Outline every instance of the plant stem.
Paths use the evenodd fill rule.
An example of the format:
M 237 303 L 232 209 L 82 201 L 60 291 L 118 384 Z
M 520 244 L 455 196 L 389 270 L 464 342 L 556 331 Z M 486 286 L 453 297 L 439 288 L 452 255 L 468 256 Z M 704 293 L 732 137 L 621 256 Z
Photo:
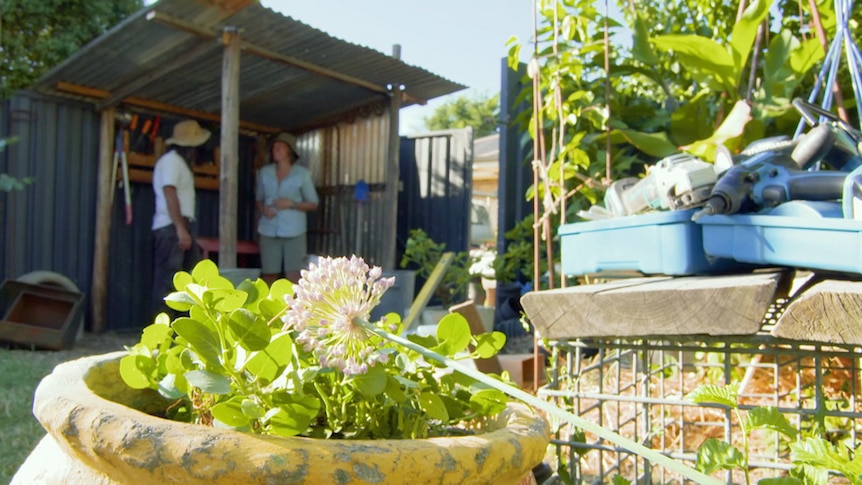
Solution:
M 375 334 L 409 349 L 479 381 L 510 396 L 534 407 L 540 409 L 557 418 L 579 427 L 651 461 L 662 465 L 668 469 L 700 484 L 722 485 L 723 482 L 697 471 L 658 452 L 603 428 L 520 389 L 502 382 L 475 369 L 423 347 L 399 336 L 387 332 L 364 320 L 358 318 L 353 321 Z
M 742 433 L 743 445 L 742 443 L 743 451 L 744 463 L 743 469 L 745 476 L 746 485 L 750 485 L 749 460 L 749 455 L 748 438 L 751 431 L 746 423 L 743 419 L 743 415 L 738 407 L 735 407 L 734 410 L 737 416 L 737 419 L 740 424 L 740 428 Z

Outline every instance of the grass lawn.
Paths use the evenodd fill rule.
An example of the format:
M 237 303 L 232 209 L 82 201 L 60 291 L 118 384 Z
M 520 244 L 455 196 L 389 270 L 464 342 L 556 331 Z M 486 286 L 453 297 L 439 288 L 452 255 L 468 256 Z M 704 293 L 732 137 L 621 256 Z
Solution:
M 25 351 L 21 350 L 0 350 L 0 389 L 4 389 L 0 397 L 0 427 L 3 433 L 3 438 L 0 442 L 0 483 L 8 483 L 20 465 L 45 433 L 38 421 L 32 416 L 33 395 L 36 387 L 42 377 L 48 374 L 59 361 L 57 353 Z
M 2 434 L 0 441 L 0 484 L 8 484 L 17 470 L 43 436 L 45 432 L 32 413 L 34 392 L 41 379 L 52 371 L 57 364 L 88 355 L 103 353 L 123 349 L 123 344 L 130 345 L 137 341 L 138 335 L 118 335 L 108 334 L 97 336 L 84 335 L 73 349 L 61 351 L 36 351 L 6 348 L 0 347 L 0 387 L 3 391 L 0 395 L 0 430 Z

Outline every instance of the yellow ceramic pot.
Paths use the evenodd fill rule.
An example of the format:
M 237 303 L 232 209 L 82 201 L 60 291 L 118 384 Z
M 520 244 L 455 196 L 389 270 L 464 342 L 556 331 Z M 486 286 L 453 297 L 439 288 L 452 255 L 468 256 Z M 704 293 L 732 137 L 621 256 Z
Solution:
M 141 412 L 165 407 L 158 395 L 150 391 L 133 391 L 124 384 L 119 374 L 119 359 L 126 353 L 118 352 L 61 364 L 39 384 L 35 396 L 34 413 L 48 433 L 27 459 L 13 479 L 12 484 L 60 483 L 103 484 L 156 484 L 175 483 L 208 485 L 266 483 L 289 484 L 508 484 L 531 483 L 531 469 L 543 459 L 549 440 L 548 423 L 524 404 L 514 403 L 483 433 L 470 436 L 408 440 L 327 440 L 262 436 L 166 420 Z

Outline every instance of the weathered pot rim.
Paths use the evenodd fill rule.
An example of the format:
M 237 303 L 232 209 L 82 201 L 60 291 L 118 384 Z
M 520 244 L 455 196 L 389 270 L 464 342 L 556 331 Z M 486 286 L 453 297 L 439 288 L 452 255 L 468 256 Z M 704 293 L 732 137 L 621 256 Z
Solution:
M 257 435 L 173 421 L 150 415 L 101 396 L 87 384 L 100 376 L 97 371 L 117 365 L 126 352 L 122 351 L 87 357 L 59 365 L 38 386 L 34 402 L 34 413 L 48 432 L 63 449 L 89 464 L 107 461 L 106 475 L 120 481 L 137 477 L 154 466 L 167 464 L 181 469 L 189 467 L 189 450 L 219 450 L 221 461 L 233 463 L 258 463 L 269 472 L 275 463 L 296 461 L 314 455 L 324 464 L 339 460 L 350 460 L 347 455 L 360 454 L 367 458 L 377 454 L 395 453 L 400 459 L 406 453 L 415 452 L 427 455 L 429 447 L 454 456 L 464 454 L 480 456 L 490 455 L 494 447 L 511 446 L 519 460 L 528 462 L 517 470 L 521 475 L 542 460 L 550 438 L 547 421 L 520 402 L 511 402 L 508 407 L 505 425 L 499 429 L 476 435 L 452 437 L 438 437 L 421 440 L 326 440 L 298 437 L 289 438 Z M 236 470 L 221 470 L 215 475 L 200 472 L 200 484 L 223 478 Z M 130 450 L 141 450 L 156 455 L 152 464 L 129 456 Z M 235 476 L 237 481 L 261 479 L 255 473 Z M 160 471 L 154 478 L 170 480 L 174 478 Z M 183 448 L 167 445 L 173 442 L 183 443 Z M 191 483 L 186 476 L 177 480 Z M 416 483 L 422 482 L 423 477 L 417 477 Z M 461 483 L 484 483 L 480 481 Z M 93 428 L 94 432 L 84 431 Z

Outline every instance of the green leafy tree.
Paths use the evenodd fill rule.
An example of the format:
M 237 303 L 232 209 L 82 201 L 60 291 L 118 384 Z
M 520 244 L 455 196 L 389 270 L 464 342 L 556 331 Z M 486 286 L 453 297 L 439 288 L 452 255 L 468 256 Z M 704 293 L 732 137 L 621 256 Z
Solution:
M 661 0 L 617 1 L 628 26 L 622 25 L 591 0 L 540 0 L 536 8 L 537 26 L 525 88 L 517 101 L 530 103 L 535 109 L 521 113 L 515 120 L 534 141 L 538 183 L 525 193 L 527 200 L 538 197 L 543 213 L 537 221 L 544 239 L 551 238 L 550 216 L 559 213 L 563 221 L 573 221 L 579 212 L 600 201 L 611 181 L 642 173 L 646 165 L 682 150 L 711 162 L 718 143 L 737 151 L 755 139 L 792 132 L 800 117 L 789 102 L 801 93 L 824 55 L 818 41 L 806 33 L 813 16 L 795 2 L 785 2 L 771 10 L 768 0 L 747 1 L 744 8 L 704 0 L 670 3 Z M 828 38 L 835 34 L 829 2 L 819 2 L 818 6 Z M 524 46 L 514 38 L 508 43 L 510 66 L 519 63 Z M 633 34 L 631 46 L 604 40 L 628 30 Z M 804 30 L 790 20 L 802 12 Z
M 439 130 L 470 127 L 474 128 L 474 137 L 478 138 L 495 133 L 499 111 L 499 94 L 491 96 L 476 96 L 472 98 L 465 96 L 460 96 L 438 107 L 432 115 L 424 118 L 426 128 L 430 130 Z
M 46 71 L 79 49 L 88 42 L 143 6 L 143 0 L 5 0 L 0 3 L 0 99 L 8 99 L 15 90 L 27 87 Z

